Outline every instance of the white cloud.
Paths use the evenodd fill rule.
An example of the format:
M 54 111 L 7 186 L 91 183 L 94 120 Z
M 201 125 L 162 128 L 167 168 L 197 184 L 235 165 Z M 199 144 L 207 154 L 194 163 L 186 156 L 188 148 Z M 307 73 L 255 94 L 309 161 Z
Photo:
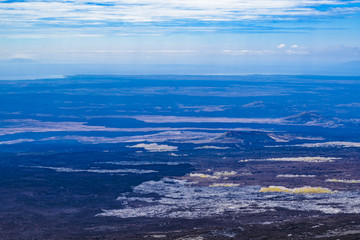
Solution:
M 300 47 L 296 44 L 295 44 L 290 47 L 292 48 L 296 48 Z
M 306 50 L 286 50 L 285 52 L 290 55 L 305 55 L 310 54 L 310 52 Z
M 12 55 L 11 55 L 10 59 L 15 59 L 19 58 L 26 59 L 32 59 L 33 57 L 32 55 L 25 53 L 16 53 Z
M 17 39 L 40 39 L 67 38 L 74 38 L 72 37 L 81 38 L 98 38 L 103 37 L 106 35 L 96 34 L 91 34 L 85 33 L 81 34 L 69 33 L 64 34 L 63 32 L 62 34 L 56 33 L 43 32 L 35 34 L 33 33 L 14 34 L 12 33 L 8 34 L 4 34 L 0 36 L 4 38 Z M 1 16 L 0 18 L 1 20 Z
M 0 8 L 0 21 L 9 26 L 14 25 L 25 27 L 30 26 L 39 22 L 62 25 L 76 25 L 81 26 L 86 20 L 86 24 L 93 23 L 134 22 L 155 22 L 179 20 L 186 19 L 190 20 L 211 21 L 232 21 L 282 18 L 287 19 L 302 16 L 340 14 L 346 14 L 360 11 L 358 8 L 350 7 L 346 7 L 347 4 L 355 1 L 325 0 L 321 0 L 315 1 L 311 0 L 225 0 L 221 1 L 209 0 L 176 0 L 172 1 L 162 0 L 141 0 L 105 1 L 92 0 L 88 1 L 80 0 L 68 2 L 59 0 L 57 1 L 47 1 L 15 2 L 1 3 Z M 327 11 L 320 11 L 314 8 L 321 5 L 333 5 L 338 6 L 331 8 Z
M 285 47 L 286 46 L 283 42 L 282 44 L 280 44 L 276 47 L 280 49 Z
M 103 35 L 97 34 L 76 34 L 72 36 L 77 37 L 84 37 L 89 38 L 90 37 L 94 38 L 103 37 Z
M 114 55 L 120 54 L 131 53 L 156 54 L 187 54 L 194 53 L 197 51 L 195 50 L 182 50 L 168 49 L 148 50 L 118 50 L 114 49 L 109 50 L 103 49 L 100 49 L 96 50 L 59 50 L 53 51 L 60 54 L 69 54 L 67 53 L 74 54 L 107 54 L 105 55 L 112 54 L 116 54 Z
M 274 53 L 274 51 L 268 50 L 223 50 L 223 53 L 227 54 L 236 55 L 257 55 L 270 54 Z
M 197 51 L 193 50 L 168 50 L 164 49 L 166 50 L 148 50 L 144 52 L 147 53 L 159 53 L 170 54 L 185 53 L 193 53 Z

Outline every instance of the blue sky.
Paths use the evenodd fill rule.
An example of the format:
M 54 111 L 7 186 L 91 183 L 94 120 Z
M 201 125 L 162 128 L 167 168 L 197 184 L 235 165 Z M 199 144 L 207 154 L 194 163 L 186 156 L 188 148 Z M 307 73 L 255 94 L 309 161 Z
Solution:
M 305 73 L 307 65 L 331 66 L 360 60 L 360 1 L 320 0 L 183 0 L 126 0 L 122 1 L 78 0 L 54 0 L 32 1 L 0 0 L 0 61 L 8 61 L 14 59 L 30 59 L 40 63 L 69 64 L 176 64 L 237 65 L 286 66 L 290 64 L 303 67 Z

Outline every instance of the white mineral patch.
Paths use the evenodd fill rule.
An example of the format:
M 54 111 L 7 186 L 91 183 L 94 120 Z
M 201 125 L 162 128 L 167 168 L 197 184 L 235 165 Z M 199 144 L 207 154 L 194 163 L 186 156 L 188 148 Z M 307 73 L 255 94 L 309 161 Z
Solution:
M 316 239 L 321 239 L 332 238 L 336 237 L 345 236 L 346 237 L 347 235 L 354 236 L 360 236 L 360 230 L 352 230 L 336 229 L 338 230 L 331 231 L 327 231 L 327 233 L 321 235 L 317 235 L 313 237 Z M 335 238 L 338 239 L 343 239 L 341 238 Z
M 15 139 L 17 140 L 1 141 L 0 140 L 0 145 L 9 145 L 23 143 L 29 142 L 33 142 L 36 140 L 32 139 Z
M 215 173 L 212 175 L 216 176 L 220 176 L 218 177 L 223 176 L 232 176 L 237 174 L 237 172 L 235 171 L 224 171 L 220 172 L 213 172 Z
M 108 162 L 96 162 L 96 164 L 102 164 L 119 165 L 135 166 L 148 165 L 171 165 L 169 166 L 184 164 L 190 164 L 187 162 L 169 162 L 151 161 L 114 161 L 110 161 Z
M 194 219 L 198 219 L 217 216 L 232 213 L 238 214 L 245 213 L 260 213 L 268 211 L 276 211 L 277 208 L 282 208 L 299 211 L 317 211 L 328 214 L 345 213 L 351 213 L 356 214 L 360 213 L 360 195 L 359 191 L 336 192 L 327 194 L 292 194 L 280 192 L 259 192 L 261 186 L 251 186 L 227 188 L 228 187 L 209 187 L 195 186 L 184 180 L 178 180 L 167 178 L 157 181 L 151 181 L 145 182 L 133 188 L 136 198 L 129 197 L 125 194 L 118 198 L 123 207 L 120 209 L 114 209 L 104 210 L 95 216 L 108 216 L 124 218 L 135 217 L 183 218 Z M 149 195 L 159 196 L 159 198 L 148 198 Z M 141 194 L 145 197 L 141 202 Z
M 156 235 L 150 235 L 150 237 L 155 238 L 166 238 L 167 236 L 168 235 L 158 234 Z
M 54 140 L 73 140 L 77 141 L 81 143 L 90 144 L 95 144 L 106 143 L 110 144 L 115 143 L 122 143 L 153 142 L 151 143 L 158 142 L 179 142 L 202 143 L 207 143 L 211 139 L 220 135 L 217 133 L 204 132 L 186 131 L 164 131 L 166 132 L 161 132 L 153 134 L 115 137 L 89 136 L 69 135 L 60 137 L 56 137 L 41 139 L 41 141 Z
M 203 240 L 205 239 L 201 236 L 196 236 L 198 237 L 187 237 L 181 238 L 178 240 Z
M 268 136 L 275 140 L 275 141 L 280 143 L 281 142 L 288 142 L 296 140 L 307 140 L 320 141 L 325 139 L 321 137 L 299 136 L 288 134 L 281 134 L 269 133 Z M 279 145 L 275 146 L 266 146 L 269 147 L 280 147 L 285 146 L 283 145 Z M 284 145 L 286 146 L 288 146 L 288 145 Z
M 242 107 L 248 108 L 252 108 L 265 107 L 265 105 L 263 101 L 254 101 L 256 102 L 252 102 L 247 104 L 242 105 Z
M 197 147 L 194 149 L 218 149 L 219 150 L 228 149 L 231 147 L 224 147 L 214 146 L 210 146 L 206 145 L 206 146 Z
M 326 162 L 333 162 L 334 160 L 338 160 L 342 158 L 330 157 L 282 157 L 280 158 L 275 158 L 257 159 L 248 159 L 238 161 L 240 162 L 245 162 L 264 161 L 271 161 L 290 162 L 311 162 L 315 163 Z
M 346 142 L 335 141 L 331 142 L 315 143 L 309 143 L 294 145 L 292 146 L 305 147 L 360 147 L 360 143 L 358 142 Z
M 77 169 L 62 167 L 57 167 L 39 166 L 30 166 L 28 167 L 34 168 L 38 168 L 45 169 L 54 170 L 57 172 L 64 172 L 71 173 L 80 172 L 99 173 L 129 173 L 142 174 L 158 172 L 159 171 L 151 170 L 131 169 Z
M 277 142 L 289 142 L 290 140 L 284 138 L 280 138 L 280 137 L 274 134 L 268 134 L 268 136 Z
M 280 174 L 276 176 L 279 178 L 313 178 L 316 176 L 314 175 L 299 175 L 295 174 L 297 175 L 291 174 Z
M 179 148 L 175 146 L 163 145 L 159 145 L 155 143 L 147 144 L 142 143 L 140 144 L 139 144 L 131 146 L 126 146 L 129 148 L 143 148 L 148 151 L 153 152 L 162 152 L 173 151 L 177 151 L 178 149 Z
M 217 117 L 195 117 L 173 116 L 151 115 L 138 115 L 136 116 L 124 116 L 124 117 L 137 119 L 137 120 L 149 123 L 250 123 L 273 124 L 279 124 L 284 122 L 284 120 L 280 118 L 239 118 Z
M 181 104 L 180 103 L 179 108 L 189 110 L 191 110 L 195 112 L 209 112 L 224 111 L 229 106 L 221 105 L 204 105 L 186 106 Z
M 350 180 L 342 179 L 326 179 L 326 182 L 330 182 L 343 183 L 360 183 L 360 180 L 356 180 L 354 179 Z
M 190 177 L 207 178 L 220 179 L 221 177 L 225 177 L 232 176 L 237 174 L 237 172 L 233 171 L 225 171 L 221 172 L 214 172 L 211 176 L 210 174 L 196 173 L 190 173 L 189 175 Z
M 230 183 L 215 183 L 209 186 L 212 187 L 238 187 L 239 185 L 240 184 Z
M 117 128 L 108 128 L 104 126 L 94 126 L 86 125 L 86 122 L 43 122 L 38 120 L 32 119 L 8 119 L 3 122 L 10 123 L 12 124 L 8 127 L 0 128 L 0 135 L 4 135 L 20 133 L 31 132 L 88 132 L 92 131 L 99 132 L 99 131 L 104 132 L 116 132 L 121 131 Z

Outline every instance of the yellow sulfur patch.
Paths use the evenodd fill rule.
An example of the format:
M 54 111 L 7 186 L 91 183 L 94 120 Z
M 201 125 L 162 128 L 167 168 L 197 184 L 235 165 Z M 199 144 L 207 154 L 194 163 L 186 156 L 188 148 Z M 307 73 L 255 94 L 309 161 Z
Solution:
M 307 186 L 300 188 L 288 188 L 281 186 L 270 186 L 268 187 L 262 187 L 260 190 L 260 192 L 282 192 L 294 194 L 309 194 L 328 193 L 333 193 L 335 192 L 327 188 L 317 187 L 313 187 Z
M 237 172 L 233 171 L 225 171 L 221 172 L 215 172 L 214 175 L 217 176 L 232 176 L 237 174 Z
M 192 177 L 207 178 L 219 179 L 219 176 L 215 176 L 206 174 L 198 173 L 190 173 L 190 175 L 188 176 Z

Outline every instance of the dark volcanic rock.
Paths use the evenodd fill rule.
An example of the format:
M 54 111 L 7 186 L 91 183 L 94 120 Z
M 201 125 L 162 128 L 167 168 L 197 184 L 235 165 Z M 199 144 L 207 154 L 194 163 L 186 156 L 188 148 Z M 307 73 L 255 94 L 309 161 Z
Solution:
M 321 115 L 314 112 L 304 112 L 284 118 L 282 119 L 290 124 L 300 125 L 315 126 L 329 127 L 332 128 L 338 127 L 343 125 L 340 119 Z
M 245 145 L 261 145 L 265 143 L 275 143 L 276 141 L 268 135 L 269 134 L 265 132 L 249 131 L 228 131 L 223 134 L 215 139 L 214 138 L 215 142 L 228 143 L 239 143 Z

